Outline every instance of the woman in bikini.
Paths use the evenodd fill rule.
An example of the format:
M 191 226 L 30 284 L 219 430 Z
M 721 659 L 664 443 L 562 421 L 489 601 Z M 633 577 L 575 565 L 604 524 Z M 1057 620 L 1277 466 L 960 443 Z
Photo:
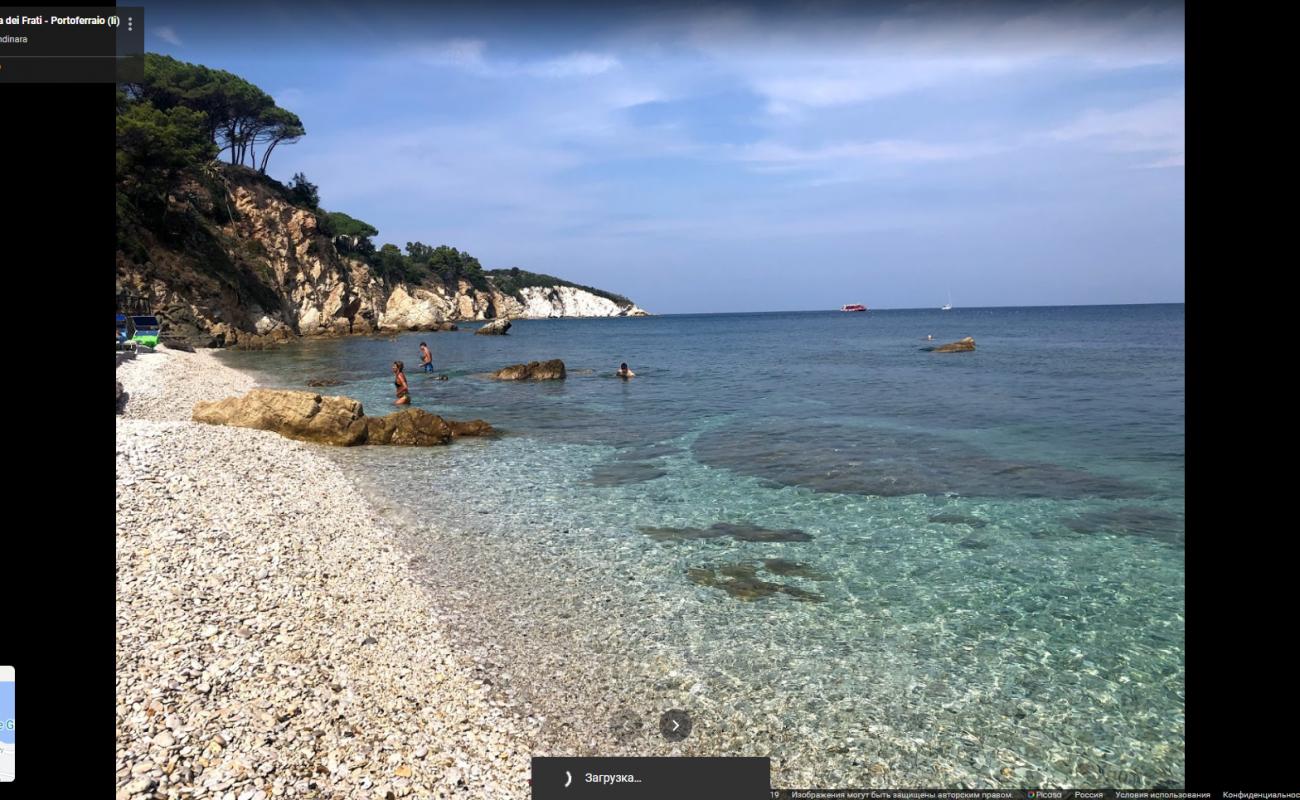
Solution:
M 404 372 L 404 366 L 402 361 L 395 361 L 392 366 L 392 370 L 395 378 L 395 383 L 397 398 L 394 405 L 405 405 L 410 404 L 409 390 Z

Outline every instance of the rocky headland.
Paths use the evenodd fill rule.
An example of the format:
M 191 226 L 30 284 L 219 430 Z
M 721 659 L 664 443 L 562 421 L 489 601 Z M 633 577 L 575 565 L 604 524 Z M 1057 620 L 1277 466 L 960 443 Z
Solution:
M 429 273 L 420 278 L 379 269 L 380 260 L 353 247 L 356 238 L 335 234 L 325 213 L 297 202 L 281 185 L 243 166 L 216 165 L 208 179 L 186 179 L 169 196 L 171 228 L 120 227 L 116 267 L 116 304 L 125 313 L 157 313 L 171 342 L 182 346 L 264 348 L 301 336 L 332 336 L 381 332 L 456 330 L 455 322 L 519 318 L 642 316 L 648 314 L 626 298 L 572 285 L 520 286 L 517 269 L 479 272 L 473 281 Z

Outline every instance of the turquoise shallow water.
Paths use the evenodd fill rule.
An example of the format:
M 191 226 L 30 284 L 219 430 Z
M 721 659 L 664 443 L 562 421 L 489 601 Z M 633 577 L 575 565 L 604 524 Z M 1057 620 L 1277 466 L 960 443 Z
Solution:
M 1179 785 L 1183 775 L 1184 307 L 1164 305 L 676 316 L 631 319 L 520 321 L 507 337 L 478 337 L 462 332 L 308 342 L 268 353 L 227 353 L 229 362 L 277 385 L 301 387 L 313 376 L 347 381 L 332 391 L 361 399 L 372 414 L 390 411 L 393 392 L 388 362 L 405 360 L 415 405 L 452 418 L 484 418 L 503 431 L 502 438 L 424 450 L 373 448 L 333 451 L 428 554 L 436 579 L 459 587 L 446 601 L 502 638 L 520 690 L 552 713 L 578 715 L 585 657 L 613 665 L 600 698 L 652 718 L 657 703 L 687 704 L 700 720 L 697 746 L 720 752 L 771 754 L 795 787 L 816 774 L 820 785 Z M 500 384 L 479 375 L 511 363 L 561 357 L 570 371 L 564 383 Z M 936 343 L 974 336 L 974 353 L 920 352 L 928 333 Z M 430 342 L 443 382 L 414 371 L 420 340 Z M 621 360 L 638 373 L 628 383 L 611 376 Z M 652 752 L 648 740 L 624 743 L 630 752 Z

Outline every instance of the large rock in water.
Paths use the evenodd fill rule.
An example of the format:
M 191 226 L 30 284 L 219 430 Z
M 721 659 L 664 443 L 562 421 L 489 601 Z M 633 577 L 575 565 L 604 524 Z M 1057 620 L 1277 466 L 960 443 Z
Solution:
M 510 320 L 505 318 L 495 320 L 479 328 L 475 333 L 485 335 L 505 335 L 511 326 Z
M 493 377 L 502 380 L 563 380 L 566 376 L 565 366 L 562 360 L 554 359 L 544 362 L 531 362 L 527 364 L 517 364 L 506 367 L 493 373 Z
M 958 341 L 945 344 L 932 348 L 925 348 L 933 352 L 954 352 L 971 351 L 975 350 L 975 340 L 971 337 L 966 337 Z
M 462 422 L 449 421 L 420 409 L 405 409 L 377 418 L 365 416 L 360 402 L 347 397 L 319 395 L 311 392 L 267 389 L 254 389 L 243 396 L 195 404 L 193 421 L 274 431 L 289 438 L 339 446 L 382 444 L 421 446 L 445 444 L 454 436 L 491 435 L 495 432 L 489 424 L 481 420 Z
M 425 446 L 445 444 L 453 438 L 461 436 L 490 436 L 496 433 L 491 425 L 482 420 L 460 421 L 448 420 L 418 408 L 408 408 L 377 418 L 365 418 L 367 429 L 367 444 L 375 445 L 384 444 L 411 446 Z

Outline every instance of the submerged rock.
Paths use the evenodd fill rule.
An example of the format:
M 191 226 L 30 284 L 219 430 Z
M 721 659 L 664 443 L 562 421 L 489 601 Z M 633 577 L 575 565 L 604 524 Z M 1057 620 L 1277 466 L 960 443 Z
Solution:
M 680 541 L 717 538 L 727 536 L 725 532 L 709 529 L 687 528 L 668 528 L 643 526 L 638 529 L 648 537 L 657 541 Z
M 757 542 L 792 541 L 810 541 L 814 538 L 805 532 L 794 529 L 767 529 L 747 523 L 736 524 L 721 522 L 710 526 L 716 530 L 720 530 L 740 541 Z
M 989 542 L 973 537 L 967 537 L 959 542 L 957 546 L 968 549 L 986 549 L 990 547 Z
M 686 570 L 687 579 L 699 585 L 722 590 L 732 597 L 748 602 L 783 593 L 801 602 L 822 602 L 825 598 L 815 593 L 804 590 L 794 586 L 767 581 L 757 577 L 757 567 L 749 562 L 738 562 L 717 567 L 693 567 Z
M 512 324 L 509 319 L 504 318 L 492 321 L 476 330 L 475 333 L 481 335 L 505 335 Z
M 668 443 L 638 444 L 620 452 L 614 457 L 618 460 L 630 460 L 637 461 L 682 453 L 682 447 L 676 444 Z
M 340 396 L 323 396 L 312 392 L 268 389 L 254 389 L 243 396 L 196 404 L 192 416 L 194 422 L 269 430 L 289 438 L 339 446 L 352 446 L 364 444 L 385 444 L 422 446 L 444 444 L 455 436 L 490 435 L 495 431 L 483 420 L 463 422 L 448 421 L 421 409 L 409 408 L 380 417 L 365 417 L 360 401 Z
M 804 563 L 780 558 L 770 558 L 763 561 L 766 569 L 773 574 L 790 577 L 802 577 L 818 581 L 830 580 L 828 575 L 813 568 Z
M 978 517 L 956 513 L 939 513 L 928 517 L 928 521 L 932 522 L 948 524 L 964 524 L 976 528 L 984 527 L 988 522 Z
M 792 541 L 810 541 L 814 538 L 805 532 L 793 529 L 766 529 L 747 523 L 738 524 L 719 522 L 706 529 L 694 528 L 666 528 L 642 526 L 640 530 L 651 538 L 660 541 L 679 541 L 716 538 L 728 536 L 740 541 L 757 542 Z
M 543 362 L 532 361 L 527 364 L 517 364 L 503 368 L 492 374 L 494 378 L 501 380 L 562 380 L 566 378 L 565 366 L 562 360 L 554 359 Z
M 692 452 L 700 463 L 775 482 L 781 485 L 806 487 L 815 491 L 876 496 L 913 495 L 1015 498 L 1133 498 L 1150 496 L 1152 491 L 1121 479 L 1055 464 L 1000 459 L 969 443 L 936 434 L 788 418 L 788 422 L 747 423 L 733 422 L 703 433 L 692 445 Z
M 1146 537 L 1177 546 L 1185 546 L 1184 517 L 1166 511 L 1135 506 L 1128 506 L 1119 508 L 1086 512 L 1075 518 L 1064 520 L 1065 527 L 1080 533 L 1096 533 L 1101 532 Z
M 310 387 L 329 387 L 341 385 L 345 382 L 337 379 L 325 378 L 314 378 L 307 381 L 306 385 Z
M 588 483 L 597 486 L 614 486 L 634 484 L 653 480 L 667 475 L 667 471 L 653 464 L 642 462 L 634 462 L 617 461 L 599 465 L 592 469 L 592 476 Z

